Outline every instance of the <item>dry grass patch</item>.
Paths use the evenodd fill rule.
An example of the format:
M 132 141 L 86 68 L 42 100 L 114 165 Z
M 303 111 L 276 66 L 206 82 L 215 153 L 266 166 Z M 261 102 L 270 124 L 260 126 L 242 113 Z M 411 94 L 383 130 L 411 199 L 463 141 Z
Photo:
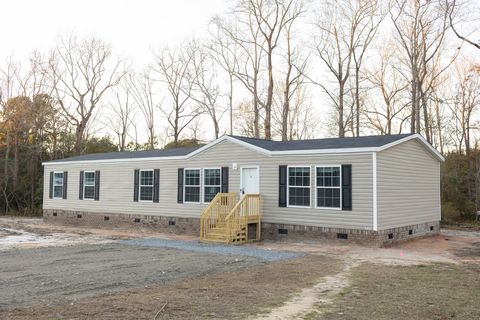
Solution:
M 369 320 L 396 319 L 480 319 L 480 310 L 477 305 L 480 300 L 480 265 L 474 264 L 453 265 L 439 264 L 412 266 L 390 266 L 370 264 L 364 264 L 353 270 L 351 287 L 344 291 L 333 301 L 333 305 L 319 306 L 320 314 L 313 312 L 308 315 L 307 319 L 330 319 L 334 320 L 349 319 Z

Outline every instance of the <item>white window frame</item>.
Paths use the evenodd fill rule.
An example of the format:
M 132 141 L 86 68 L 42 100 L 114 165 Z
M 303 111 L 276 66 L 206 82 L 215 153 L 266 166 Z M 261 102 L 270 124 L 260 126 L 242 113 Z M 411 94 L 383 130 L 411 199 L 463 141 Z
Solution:
M 95 200 L 95 194 L 96 190 L 95 179 L 96 179 L 95 175 L 96 175 L 95 171 L 84 171 L 83 182 L 83 200 Z M 86 198 L 85 196 L 85 192 L 86 186 L 87 186 L 85 182 L 86 182 L 86 173 L 93 173 L 94 175 L 94 181 L 93 185 L 94 189 L 94 194 L 93 198 Z M 90 186 L 92 185 L 87 185 Z
M 310 165 L 288 165 L 287 168 L 287 198 L 287 207 L 294 208 L 311 208 L 312 202 L 311 200 L 312 196 L 311 190 L 312 184 L 312 166 Z M 290 194 L 290 187 L 295 188 L 307 188 L 307 186 L 290 186 L 289 179 L 289 169 L 292 168 L 309 168 L 309 176 L 310 182 L 308 187 L 309 191 L 309 202 L 308 206 L 292 205 L 290 205 L 289 192 Z
M 222 172 L 221 167 L 208 167 L 206 168 L 202 168 L 202 172 L 201 177 L 202 178 L 201 185 L 201 190 L 202 198 L 201 196 L 202 203 L 207 204 L 211 202 L 212 201 L 205 201 L 205 188 L 208 187 L 219 187 L 221 193 L 222 181 Z M 205 174 L 205 170 L 219 170 L 220 174 L 220 184 L 218 185 L 206 185 L 204 180 L 206 175 Z
M 139 172 L 139 179 L 138 184 L 139 182 L 138 194 L 138 198 L 139 202 L 152 202 L 153 204 L 154 192 L 154 185 L 155 183 L 154 178 L 155 180 L 154 173 L 154 169 L 140 169 Z M 152 172 L 152 184 L 150 185 L 142 185 L 141 182 L 141 172 L 146 172 L 148 171 Z M 142 200 L 141 197 L 141 191 L 142 187 L 151 187 L 152 189 L 152 200 Z
M 65 190 L 64 186 L 64 182 L 65 178 L 64 175 L 65 175 L 64 171 L 53 171 L 53 176 L 52 189 L 53 187 L 52 194 L 52 198 L 55 199 L 63 199 L 64 195 L 64 190 Z M 62 180 L 61 184 L 55 184 L 55 174 L 59 174 L 61 173 L 62 175 Z M 55 193 L 55 187 L 59 187 L 61 186 L 62 188 L 62 194 L 59 198 L 58 195 L 56 198 Z
M 314 173 L 315 179 L 315 207 L 316 209 L 327 210 L 338 210 L 338 211 L 342 210 L 342 166 L 340 165 L 316 165 L 315 168 L 315 175 Z M 340 175 L 339 176 L 340 179 L 338 187 L 330 186 L 332 187 L 318 186 L 317 181 L 317 168 L 333 168 L 331 167 L 335 167 L 339 168 Z M 340 200 L 339 207 L 322 207 L 318 206 L 318 188 L 327 189 L 339 189 L 340 191 Z
M 203 185 L 202 180 L 203 179 L 202 172 L 202 168 L 184 168 L 183 171 L 183 203 L 196 204 L 201 204 L 202 202 L 203 197 L 202 186 Z M 198 184 L 199 190 L 199 201 L 197 202 L 186 201 L 186 187 L 197 187 L 197 185 L 187 185 L 186 182 L 186 171 L 189 170 L 198 170 L 199 172 L 199 186 Z

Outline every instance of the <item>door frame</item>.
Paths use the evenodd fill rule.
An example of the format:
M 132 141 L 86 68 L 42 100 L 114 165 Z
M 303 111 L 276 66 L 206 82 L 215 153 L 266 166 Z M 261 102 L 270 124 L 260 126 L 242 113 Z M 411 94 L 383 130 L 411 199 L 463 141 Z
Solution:
M 257 179 L 258 185 L 258 194 L 260 194 L 260 166 L 258 165 L 247 165 L 245 166 L 240 166 L 240 193 L 242 192 L 243 186 L 243 169 L 257 169 L 257 173 L 258 175 Z

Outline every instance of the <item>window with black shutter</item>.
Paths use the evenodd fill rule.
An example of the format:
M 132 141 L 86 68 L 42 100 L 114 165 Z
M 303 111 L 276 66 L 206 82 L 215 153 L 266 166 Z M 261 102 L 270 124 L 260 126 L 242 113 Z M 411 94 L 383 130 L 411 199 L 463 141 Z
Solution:
M 94 199 L 97 201 L 99 200 L 100 190 L 100 171 L 95 171 L 95 195 Z
M 160 175 L 160 171 L 159 169 L 155 169 L 154 172 L 154 177 L 153 196 L 153 202 L 158 203 L 159 201 L 159 193 Z
M 346 164 L 342 165 L 342 210 L 352 210 L 352 165 L 350 164 Z
M 179 203 L 183 203 L 183 176 L 184 172 L 183 168 L 179 168 L 178 170 L 177 185 L 177 202 Z
M 136 202 L 138 202 L 139 190 L 139 174 L 140 170 L 139 169 L 135 169 L 134 172 L 134 189 L 133 200 Z
M 285 165 L 280 165 L 279 168 L 279 207 L 286 207 L 287 205 L 287 166 Z

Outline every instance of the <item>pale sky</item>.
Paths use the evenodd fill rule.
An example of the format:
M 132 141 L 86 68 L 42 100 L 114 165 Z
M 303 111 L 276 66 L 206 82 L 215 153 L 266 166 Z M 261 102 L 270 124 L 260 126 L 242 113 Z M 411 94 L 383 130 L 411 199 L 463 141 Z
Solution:
M 215 15 L 227 11 L 231 0 L 68 0 L 3 0 L 0 9 L 0 66 L 4 63 L 7 57 L 13 54 L 16 61 L 25 62 L 33 50 L 46 53 L 55 46 L 60 35 L 67 36 L 73 33 L 82 37 L 96 36 L 112 44 L 113 55 L 125 58 L 132 62 L 135 69 L 140 70 L 153 62 L 152 52 L 163 46 L 181 42 L 187 38 L 204 36 L 210 19 Z M 322 115 L 321 122 L 330 115 L 331 103 L 321 92 L 317 86 L 311 89 L 314 110 Z M 480 56 L 477 50 L 464 44 L 464 55 L 476 62 Z M 462 31 L 467 33 L 471 30 L 480 30 L 478 19 L 461 26 Z M 318 63 L 312 63 L 318 79 L 328 74 L 325 68 L 320 68 Z M 382 30 L 386 39 L 391 37 L 388 31 Z M 446 42 L 459 41 L 455 37 Z M 301 34 L 309 34 L 310 30 L 306 30 Z
M 121 0 L 83 0 L 79 1 L 67 0 L 11 0 L 1 2 L 0 29 L 1 38 L 0 55 L 1 61 L 14 52 L 16 60 L 23 60 L 34 50 L 44 51 L 55 46 L 58 35 L 68 35 L 73 32 L 80 35 L 95 35 L 111 43 L 115 54 L 132 58 L 136 65 L 145 65 L 152 59 L 151 51 L 165 43 L 172 43 L 194 35 L 201 36 L 212 16 L 225 10 L 227 6 L 227 0 Z

